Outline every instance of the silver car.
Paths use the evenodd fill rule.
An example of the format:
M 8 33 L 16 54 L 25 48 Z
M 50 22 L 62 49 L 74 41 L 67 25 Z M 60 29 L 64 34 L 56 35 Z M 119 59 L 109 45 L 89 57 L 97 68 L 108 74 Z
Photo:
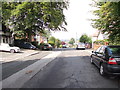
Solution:
M 80 50 L 85 50 L 85 44 L 83 43 L 78 43 L 76 48 L 77 50 L 82 49 Z

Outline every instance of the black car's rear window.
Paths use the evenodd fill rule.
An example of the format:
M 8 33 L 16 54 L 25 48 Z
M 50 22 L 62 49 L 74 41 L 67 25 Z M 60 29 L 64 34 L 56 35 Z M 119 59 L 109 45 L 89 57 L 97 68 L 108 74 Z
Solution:
M 47 46 L 49 45 L 45 45 L 43 46 Z
M 108 47 L 110 51 L 111 54 L 115 56 L 120 56 L 120 46 L 111 46 L 109 47 Z

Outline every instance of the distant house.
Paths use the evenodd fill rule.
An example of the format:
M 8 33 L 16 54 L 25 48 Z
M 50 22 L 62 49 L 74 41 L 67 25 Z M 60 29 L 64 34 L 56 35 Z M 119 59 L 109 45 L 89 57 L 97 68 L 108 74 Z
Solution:
M 41 43 L 47 43 L 47 38 L 42 35 L 42 33 L 39 34 L 38 32 L 36 35 L 32 36 L 32 41 L 36 41 L 40 44 Z
M 47 38 L 43 36 L 40 36 L 40 43 L 47 43 Z
M 11 33 L 9 28 L 8 28 L 3 24 L 1 24 L 0 27 L 0 43 L 5 43 L 12 44 L 12 40 L 13 42 L 12 37 L 12 31 Z
M 93 42 L 97 40 L 101 40 L 108 39 L 108 35 L 103 34 L 101 31 L 96 31 L 92 36 L 92 40 Z
M 108 35 L 104 34 L 100 31 L 96 31 L 92 36 L 92 42 L 93 42 L 97 40 L 101 40 L 108 39 Z M 92 48 L 97 49 L 100 45 L 101 47 L 101 44 L 97 45 L 97 44 L 92 43 Z

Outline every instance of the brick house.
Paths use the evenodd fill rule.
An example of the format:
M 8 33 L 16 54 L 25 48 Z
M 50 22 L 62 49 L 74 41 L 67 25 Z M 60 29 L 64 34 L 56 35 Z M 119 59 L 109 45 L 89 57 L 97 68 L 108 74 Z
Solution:
M 102 45 L 100 44 L 94 44 L 93 42 L 97 40 L 101 40 L 108 39 L 108 35 L 104 34 L 100 31 L 96 31 L 92 36 L 92 48 L 95 49 L 96 49 Z

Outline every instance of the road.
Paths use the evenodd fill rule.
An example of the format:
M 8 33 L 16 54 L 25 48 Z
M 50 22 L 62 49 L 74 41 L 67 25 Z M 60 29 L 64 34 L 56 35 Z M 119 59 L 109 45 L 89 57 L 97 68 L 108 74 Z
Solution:
M 120 88 L 120 82 L 119 77 L 104 77 L 99 74 L 99 72 L 98 68 L 90 63 L 90 54 L 89 50 L 84 50 L 66 49 L 58 49 L 58 51 L 62 51 L 62 52 L 56 59 L 51 62 L 45 67 L 40 71 L 33 77 L 22 86 L 22 88 Z
M 7 78 L 17 72 L 21 70 L 34 63 L 41 59 L 43 57 L 51 53 L 51 51 L 41 51 L 40 53 L 33 55 L 20 59 L 19 59 L 15 61 L 10 62 L 1 64 L 2 66 L 2 80 Z

